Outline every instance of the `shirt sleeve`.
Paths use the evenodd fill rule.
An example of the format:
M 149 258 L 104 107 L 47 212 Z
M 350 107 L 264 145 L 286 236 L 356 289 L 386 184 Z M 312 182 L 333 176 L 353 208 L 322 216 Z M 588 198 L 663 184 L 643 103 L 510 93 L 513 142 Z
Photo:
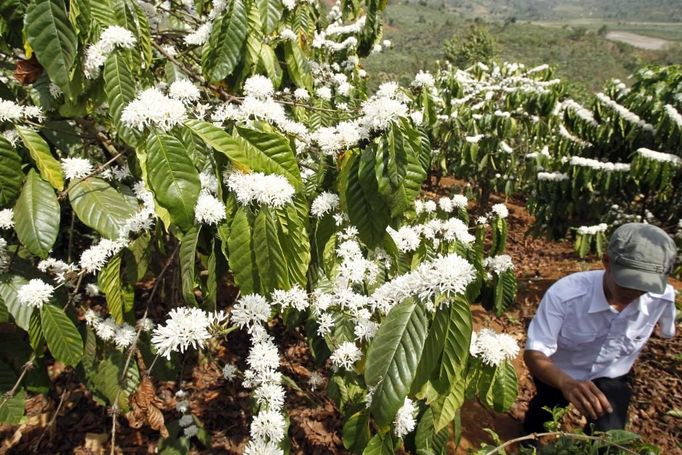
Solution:
M 676 308 L 674 302 L 668 301 L 666 306 L 663 312 L 658 321 L 659 325 L 659 335 L 664 338 L 672 338 L 675 336 L 676 328 Z
M 541 301 L 535 316 L 529 325 L 527 341 L 524 349 L 529 350 L 540 351 L 549 357 L 556 352 L 558 335 L 562 325 L 565 315 L 560 301 L 550 287 Z

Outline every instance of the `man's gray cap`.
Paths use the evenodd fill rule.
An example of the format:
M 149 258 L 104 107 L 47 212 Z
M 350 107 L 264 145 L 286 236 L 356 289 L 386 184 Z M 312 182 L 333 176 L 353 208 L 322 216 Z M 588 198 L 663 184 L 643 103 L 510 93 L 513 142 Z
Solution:
M 616 229 L 611 236 L 608 247 L 608 255 L 610 259 L 610 266 L 614 280 L 619 286 L 657 294 L 661 294 L 665 291 L 668 276 L 672 271 L 677 252 L 676 245 L 670 236 L 664 231 L 656 226 L 640 223 L 627 223 Z

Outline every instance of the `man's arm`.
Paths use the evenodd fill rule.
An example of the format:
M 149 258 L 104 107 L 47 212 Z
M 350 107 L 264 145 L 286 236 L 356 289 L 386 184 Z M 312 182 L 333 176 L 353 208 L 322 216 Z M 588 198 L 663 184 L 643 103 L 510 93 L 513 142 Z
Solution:
M 571 403 L 585 416 L 595 420 L 605 412 L 612 412 L 611 406 L 607 398 L 596 386 L 592 381 L 578 381 L 569 376 L 554 364 L 550 358 L 540 351 L 530 350 L 524 351 L 524 360 L 531 374 L 541 381 L 561 391 L 566 399 Z

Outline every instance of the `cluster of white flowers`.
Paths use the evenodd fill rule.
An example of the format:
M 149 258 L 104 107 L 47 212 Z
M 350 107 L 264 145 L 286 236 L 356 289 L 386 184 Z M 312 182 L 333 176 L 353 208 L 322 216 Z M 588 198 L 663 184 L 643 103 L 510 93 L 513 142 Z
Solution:
M 297 284 L 288 290 L 283 290 L 277 289 L 272 292 L 271 300 L 273 305 L 279 305 L 281 309 L 292 308 L 299 311 L 305 311 L 310 305 L 307 293 Z
M 285 438 L 286 425 L 283 415 L 283 409 L 285 397 L 285 391 L 281 384 L 282 376 L 278 369 L 280 365 L 279 351 L 272 337 L 268 335 L 264 325 L 269 319 L 271 306 L 262 296 L 254 294 L 248 297 L 249 302 L 243 302 L 244 298 L 240 299 L 241 307 L 233 309 L 232 318 L 240 320 L 239 327 L 247 327 L 251 341 L 251 347 L 246 360 L 248 368 L 244 373 L 243 386 L 255 389 L 253 395 L 258 406 L 258 412 L 254 417 L 250 427 L 250 439 L 244 454 L 282 453 L 279 447 L 280 442 Z M 234 314 L 240 312 L 244 314 Z
M 79 179 L 87 176 L 93 172 L 94 168 L 92 164 L 88 159 L 82 158 L 65 158 L 61 160 L 61 166 L 64 172 L 65 179 Z
M 604 223 L 601 223 L 597 225 L 587 226 L 581 226 L 577 228 L 577 233 L 580 235 L 594 235 L 601 232 L 606 232 L 608 225 Z
M 226 208 L 222 201 L 216 197 L 219 184 L 217 178 L 210 172 L 204 172 L 200 173 L 201 189 L 195 208 L 195 220 L 199 223 L 211 225 L 217 224 L 226 219 Z
M 310 212 L 312 216 L 316 218 L 320 218 L 329 213 L 333 213 L 339 206 L 339 196 L 335 194 L 326 191 L 319 194 L 312 202 Z
M 270 305 L 264 297 L 258 294 L 249 294 L 241 297 L 233 307 L 231 319 L 233 323 L 241 328 L 248 328 L 258 324 L 266 322 L 269 320 L 272 310 Z
M 413 80 L 411 85 L 414 87 L 431 89 L 435 87 L 435 80 L 432 74 L 427 71 L 420 70 L 415 76 L 414 80 Z
M 259 172 L 254 172 L 246 174 L 238 171 L 230 171 L 225 177 L 225 181 L 228 188 L 235 193 L 236 198 L 241 204 L 246 205 L 253 203 L 264 205 L 276 208 L 280 208 L 292 202 L 295 192 L 294 188 L 285 177 L 275 174 L 271 174 L 267 175 Z
M 571 99 L 567 99 L 560 103 L 560 110 L 570 110 L 576 114 L 580 118 L 587 123 L 595 127 L 599 125 L 597 121 L 596 121 L 592 112 L 573 100 Z
M 553 181 L 558 182 L 568 180 L 569 176 L 567 174 L 559 172 L 548 172 L 540 171 L 537 175 L 537 180 L 549 181 Z
M 177 125 L 181 124 L 186 118 L 186 109 L 184 103 L 179 99 L 172 98 L 163 93 L 159 88 L 150 88 L 139 93 L 135 100 L 131 101 L 123 110 L 121 117 L 122 123 L 128 127 L 141 131 L 148 127 L 153 126 L 167 132 Z
M 85 317 L 86 323 L 90 325 L 94 330 L 97 336 L 104 341 L 109 341 L 113 342 L 118 350 L 123 351 L 130 347 L 135 341 L 137 335 L 134 327 L 124 322 L 118 325 L 113 318 L 109 317 L 104 319 L 92 310 L 88 309 L 85 313 Z
M 496 332 L 490 329 L 485 328 L 477 333 L 472 331 L 472 336 L 470 348 L 470 354 L 481 359 L 485 363 L 492 366 L 500 366 L 503 362 L 513 360 L 519 353 L 519 349 L 517 341 L 509 335 Z
M 587 141 L 585 141 L 569 132 L 563 124 L 559 124 L 559 134 L 566 139 L 582 147 L 589 147 L 593 144 Z
M 417 215 L 424 213 L 434 213 L 437 209 L 437 205 L 435 201 L 429 200 L 424 201 L 420 200 L 415 200 L 415 211 Z
M 10 262 L 10 257 L 7 251 L 7 242 L 4 238 L 0 237 L 0 273 L 6 272 L 9 266 Z
M 206 20 L 195 30 L 184 37 L 184 41 L 186 45 L 203 45 L 208 39 L 212 30 L 214 21 L 227 7 L 227 2 L 224 0 L 212 0 L 212 8 Z M 190 9 L 193 10 L 193 4 Z
M 84 73 L 88 79 L 93 79 L 99 76 L 101 68 L 109 55 L 115 48 L 132 49 L 136 43 L 136 39 L 131 31 L 117 25 L 106 27 L 99 39 L 96 43 L 92 44 L 86 49 L 84 67 Z
M 59 283 L 64 283 L 69 275 L 78 272 L 78 267 L 74 264 L 52 258 L 48 258 L 38 263 L 37 269 L 44 273 L 52 273 L 55 277 L 55 281 Z
M 499 275 L 509 270 L 514 270 L 514 265 L 512 259 L 509 255 L 497 255 L 497 256 L 485 258 L 483 262 L 484 267 L 497 275 Z
M 491 209 L 492 213 L 499 218 L 503 219 L 508 217 L 509 213 L 508 208 L 502 203 L 497 203 L 499 204 L 494 204 Z
M 186 79 L 178 79 L 171 84 L 168 90 L 168 94 L 170 98 L 179 100 L 184 103 L 187 104 L 195 102 L 199 100 L 201 95 L 199 90 L 193 83 Z
M 56 288 L 40 279 L 31 279 L 29 282 L 17 289 L 17 297 L 20 303 L 24 305 L 39 309 L 50 300 Z
M 676 155 L 656 151 L 641 147 L 637 151 L 638 154 L 648 159 L 661 162 L 667 162 L 672 164 L 676 166 L 682 166 L 682 158 Z
M 399 250 L 404 253 L 412 252 L 417 250 L 420 244 L 420 237 L 418 229 L 411 226 L 403 226 L 397 231 L 392 228 L 389 225 L 386 229 Z
M 665 104 L 664 109 L 669 118 L 678 125 L 679 128 L 682 128 L 682 114 L 679 113 L 675 107 L 669 104 Z
M 356 119 L 351 121 L 343 121 L 334 126 L 320 128 L 313 133 L 311 138 L 320 148 L 324 154 L 332 156 L 342 151 L 352 148 L 358 144 L 361 140 L 369 137 L 369 130 Z
M 90 247 L 81 254 L 80 263 L 81 269 L 88 273 L 93 273 L 102 269 L 110 258 L 119 253 L 122 249 L 126 247 L 127 242 L 123 240 L 116 240 L 102 239 L 99 243 Z
M 0 122 L 16 122 L 22 120 L 35 120 L 41 123 L 44 119 L 44 115 L 41 108 L 36 106 L 21 106 L 10 100 L 0 99 Z M 13 141 L 6 137 L 11 144 Z M 13 133 L 14 133 L 14 130 L 8 130 Z
M 455 253 L 444 256 L 438 256 L 433 260 L 422 263 L 416 270 L 396 277 L 377 288 L 371 296 L 370 301 L 374 311 L 378 311 L 383 314 L 387 314 L 394 306 L 410 296 L 417 296 L 428 303 L 429 310 L 435 310 L 435 306 L 431 300 L 434 296 L 443 295 L 450 297 L 463 293 L 476 276 L 475 268 L 465 259 Z
M 158 325 L 153 331 L 152 344 L 156 352 L 170 360 L 171 352 L 178 352 L 183 353 L 191 346 L 196 349 L 202 348 L 207 340 L 211 338 L 210 327 L 214 324 L 219 324 L 226 320 L 227 316 L 221 312 L 211 314 L 197 308 L 182 307 L 171 309 L 165 325 Z
M 14 211 L 10 208 L 0 210 L 0 229 L 12 229 L 14 226 Z
M 225 364 L 222 370 L 222 374 L 224 379 L 230 382 L 234 380 L 236 376 L 239 372 L 238 368 L 234 365 L 230 363 L 226 363 L 228 364 Z
M 406 117 L 409 111 L 405 103 L 406 99 L 405 95 L 400 91 L 398 84 L 389 82 L 381 85 L 376 95 L 373 96 L 364 102 L 362 106 L 362 116 L 359 120 L 360 124 L 370 131 L 383 131 L 390 127 L 392 123 L 402 117 Z
M 368 260 L 363 256 L 361 248 L 355 237 L 355 232 L 354 228 L 350 230 L 350 238 L 343 240 L 338 244 L 336 253 L 339 258 L 341 258 L 336 285 L 342 288 L 346 288 L 351 284 L 359 284 L 366 280 L 369 285 L 375 282 L 379 272 L 378 266 L 373 262 Z
M 356 362 L 362 357 L 362 351 L 352 342 L 343 342 L 335 349 L 330 358 L 333 366 L 337 369 L 342 369 L 351 370 Z
M 501 151 L 508 154 L 512 154 L 513 152 L 513 148 L 504 141 L 501 141 L 499 145 Z
M 642 118 L 625 107 L 621 105 L 603 93 L 598 93 L 596 96 L 600 102 L 614 111 L 622 118 L 627 121 L 638 126 L 644 130 L 654 132 L 654 126 L 642 119 Z
M 603 162 L 593 159 L 576 156 L 572 156 L 569 161 L 570 164 L 574 166 L 588 167 L 597 170 L 607 172 L 629 172 L 631 166 L 627 163 L 619 163 Z
M 412 432 L 416 426 L 415 416 L 418 414 L 418 410 L 410 398 L 406 397 L 403 404 L 396 414 L 393 424 L 394 426 L 394 434 L 398 437 L 402 437 Z
M 466 136 L 465 139 L 466 142 L 473 144 L 477 144 L 482 139 L 485 137 L 485 134 L 479 134 L 471 136 Z

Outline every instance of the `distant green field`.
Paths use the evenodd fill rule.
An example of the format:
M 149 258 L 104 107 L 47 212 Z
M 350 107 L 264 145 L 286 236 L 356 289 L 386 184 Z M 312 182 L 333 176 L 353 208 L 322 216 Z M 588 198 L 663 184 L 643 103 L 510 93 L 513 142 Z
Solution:
M 498 59 L 502 61 L 516 61 L 531 65 L 546 63 L 556 66 L 559 77 L 574 83 L 571 91 L 580 92 L 600 90 L 604 82 L 612 78 L 625 79 L 640 66 L 647 63 L 673 63 L 682 61 L 682 24 L 654 24 L 617 22 L 600 19 L 573 19 L 567 22 L 549 21 L 538 22 L 518 21 L 506 24 L 499 20 L 483 21 L 497 42 Z M 385 24 L 384 37 L 393 42 L 393 48 L 368 58 L 365 65 L 378 77 L 373 81 L 375 85 L 386 80 L 397 80 L 407 85 L 419 69 L 433 67 L 436 60 L 443 59 L 443 43 L 455 36 L 464 37 L 473 22 L 470 16 L 449 8 L 445 9 L 434 0 L 433 2 L 390 4 L 385 12 Z M 625 31 L 679 42 L 678 47 L 665 51 L 648 51 L 637 49 L 626 44 L 610 41 L 596 33 L 605 23 L 608 31 Z

